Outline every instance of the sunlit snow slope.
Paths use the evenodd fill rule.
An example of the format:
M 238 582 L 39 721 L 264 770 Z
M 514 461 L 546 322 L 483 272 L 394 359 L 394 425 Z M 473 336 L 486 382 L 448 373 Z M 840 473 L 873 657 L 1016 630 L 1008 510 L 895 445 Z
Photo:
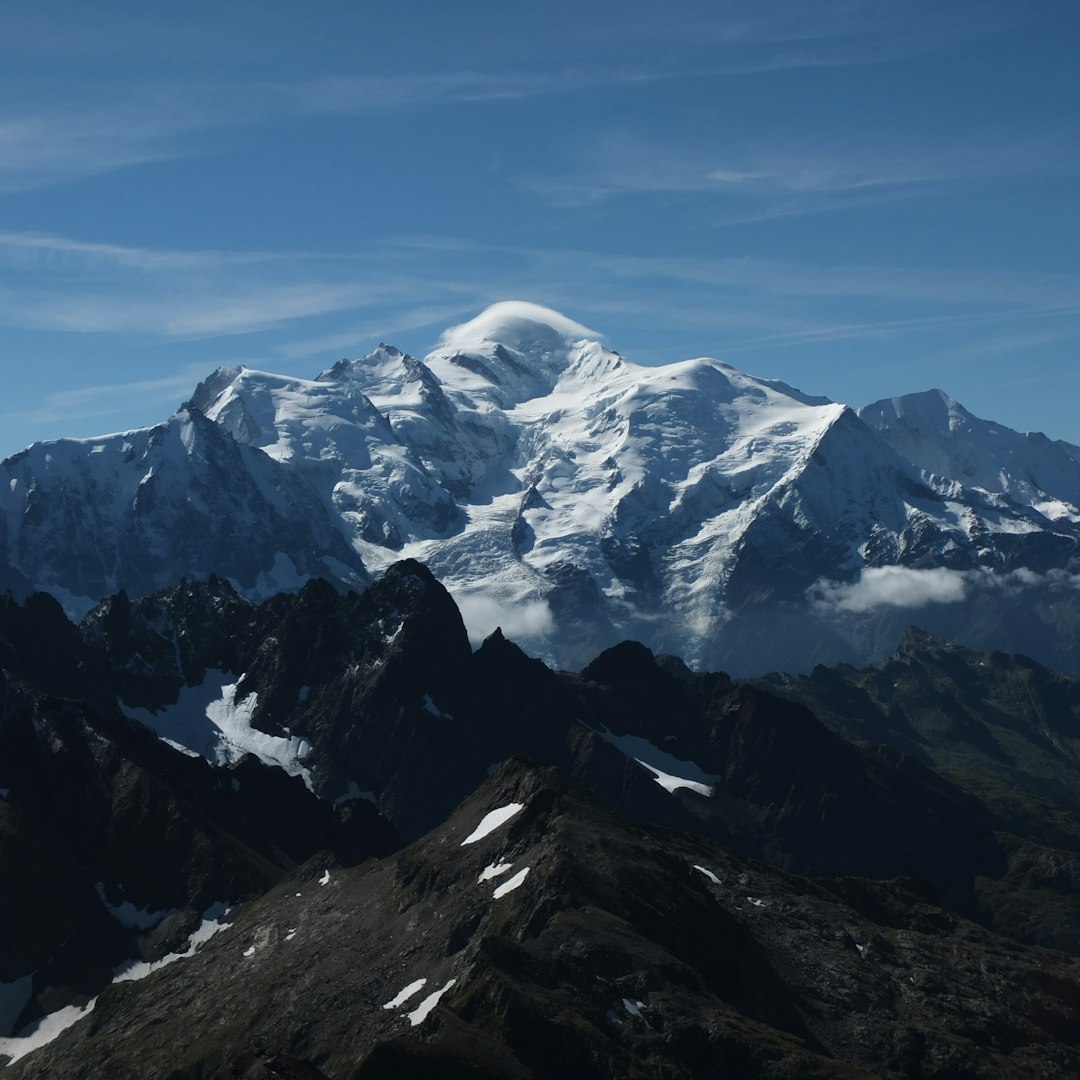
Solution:
M 403 556 L 421 558 L 454 593 L 477 634 L 502 627 L 557 662 L 574 665 L 620 637 L 635 636 L 696 663 L 718 663 L 719 638 L 762 633 L 760 612 L 821 602 L 821 583 L 857 583 L 865 567 L 892 566 L 996 574 L 1070 567 L 1080 538 L 1080 465 L 1067 446 L 981 422 L 937 392 L 853 410 L 707 358 L 643 367 L 610 350 L 598 334 L 556 312 L 524 302 L 503 302 L 447 332 L 423 362 L 384 344 L 361 360 L 342 361 L 310 381 L 245 368 L 221 369 L 198 386 L 188 407 L 160 429 L 79 443 L 40 444 L 3 464 L 0 527 L 12 570 L 67 597 L 98 598 L 118 587 L 142 589 L 215 570 L 254 596 L 317 574 L 354 586 Z M 222 531 L 244 534 L 244 574 L 222 555 Z M 151 538 L 130 556 L 123 545 L 134 527 Z M 43 554 L 36 522 L 62 538 Z M 156 484 L 156 516 L 144 506 L 146 484 Z M 194 431 L 202 449 L 185 449 L 183 430 Z

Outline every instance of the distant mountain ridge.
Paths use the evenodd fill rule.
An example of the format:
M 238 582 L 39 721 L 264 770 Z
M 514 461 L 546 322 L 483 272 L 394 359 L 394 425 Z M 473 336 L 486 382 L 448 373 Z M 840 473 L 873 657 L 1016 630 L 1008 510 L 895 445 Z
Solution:
M 499 624 L 559 667 L 579 667 L 604 646 L 634 636 L 695 666 L 751 673 L 774 668 L 804 670 L 821 661 L 877 659 L 918 607 L 921 624 L 971 645 L 1020 649 L 1064 670 L 1079 670 L 1075 639 L 1080 612 L 1080 449 L 977 419 L 938 390 L 852 409 L 704 357 L 656 367 L 640 366 L 611 350 L 589 329 L 538 305 L 506 301 L 448 332 L 423 362 L 386 345 L 307 381 L 246 368 L 223 368 L 202 382 L 179 413 L 158 428 L 98 439 L 37 444 L 0 464 L 0 581 L 52 591 L 77 615 L 119 588 L 141 596 L 179 580 L 218 574 L 255 599 L 321 576 L 345 588 L 362 588 L 397 558 L 420 558 L 448 585 L 477 640 Z

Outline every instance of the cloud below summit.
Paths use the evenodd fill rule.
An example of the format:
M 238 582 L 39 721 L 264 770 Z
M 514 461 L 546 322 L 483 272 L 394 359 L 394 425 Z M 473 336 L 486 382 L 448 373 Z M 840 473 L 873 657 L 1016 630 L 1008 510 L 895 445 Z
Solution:
M 969 585 L 966 572 L 951 570 L 943 567 L 920 569 L 898 566 L 866 567 L 857 580 L 849 583 L 821 580 L 812 587 L 808 594 L 812 604 L 818 609 L 857 614 L 865 613 L 883 607 L 913 609 L 936 603 L 957 603 L 965 598 Z
M 887 608 L 912 610 L 933 605 L 950 605 L 969 599 L 978 591 L 991 591 L 1016 595 L 1026 590 L 1041 588 L 1080 590 L 1080 576 L 1057 568 L 1041 574 L 1023 567 L 1001 575 L 987 569 L 957 570 L 944 567 L 916 568 L 901 566 L 866 567 L 855 581 L 847 582 L 820 579 L 806 593 L 812 607 L 820 614 L 845 614 L 860 615 Z

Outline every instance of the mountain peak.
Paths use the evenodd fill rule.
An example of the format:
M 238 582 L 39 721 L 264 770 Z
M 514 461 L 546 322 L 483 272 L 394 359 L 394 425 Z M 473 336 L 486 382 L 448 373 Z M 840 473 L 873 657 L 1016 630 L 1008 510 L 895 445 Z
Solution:
M 468 395 L 471 399 L 501 409 L 548 394 L 583 350 L 600 337 L 597 333 L 557 312 L 539 305 L 522 301 L 504 301 L 491 306 L 471 320 L 445 331 L 437 347 L 424 361 L 443 385 Z
M 440 350 L 469 353 L 474 352 L 488 353 L 496 344 L 519 351 L 542 346 L 555 347 L 582 339 L 599 340 L 603 336 L 553 309 L 527 301 L 509 300 L 494 303 L 470 321 L 446 329 L 440 340 Z

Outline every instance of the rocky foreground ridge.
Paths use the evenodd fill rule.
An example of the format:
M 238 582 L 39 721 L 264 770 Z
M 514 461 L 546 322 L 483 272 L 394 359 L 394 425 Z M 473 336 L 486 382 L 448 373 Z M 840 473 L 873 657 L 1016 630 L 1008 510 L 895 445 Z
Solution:
M 112 597 L 75 626 L 49 596 L 0 600 L 0 1021 L 0 1051 L 19 1058 L 4 1074 L 20 1076 L 272 1077 L 645 1075 L 1000 1076 L 1076 1074 L 1080 1037 L 1080 684 L 1023 657 L 972 652 L 913 629 L 883 664 L 748 681 L 694 671 L 631 641 L 605 651 L 578 674 L 555 672 L 496 632 L 474 651 L 454 600 L 421 563 L 402 561 L 359 596 L 316 582 L 256 604 L 221 579 L 186 583 L 145 598 Z M 38 1050 L 24 1040 L 62 1021 L 75 1023 Z

